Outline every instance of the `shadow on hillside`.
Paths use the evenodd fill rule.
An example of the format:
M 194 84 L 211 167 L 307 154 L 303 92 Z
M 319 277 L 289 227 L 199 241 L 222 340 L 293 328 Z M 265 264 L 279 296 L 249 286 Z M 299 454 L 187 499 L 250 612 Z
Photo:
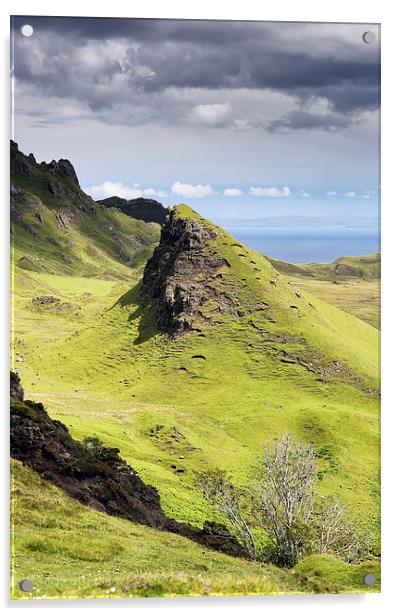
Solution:
M 155 317 L 155 309 L 146 305 L 140 294 L 140 283 L 137 283 L 134 287 L 118 299 L 116 303 L 112 307 L 120 306 L 123 307 L 130 306 L 134 308 L 128 317 L 128 322 L 139 320 L 138 329 L 138 335 L 133 342 L 134 345 L 138 345 L 147 341 L 159 333 L 156 326 Z

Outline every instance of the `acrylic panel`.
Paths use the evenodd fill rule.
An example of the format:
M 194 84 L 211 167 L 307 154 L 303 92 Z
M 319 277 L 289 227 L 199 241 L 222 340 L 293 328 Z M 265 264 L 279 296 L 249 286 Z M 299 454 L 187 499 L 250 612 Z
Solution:
M 11 21 L 12 94 L 11 191 L 12 305 L 10 410 L 12 473 L 11 597 L 15 599 L 347 593 L 380 592 L 379 328 L 379 164 L 380 26 L 375 24 L 260 22 L 14 16 Z

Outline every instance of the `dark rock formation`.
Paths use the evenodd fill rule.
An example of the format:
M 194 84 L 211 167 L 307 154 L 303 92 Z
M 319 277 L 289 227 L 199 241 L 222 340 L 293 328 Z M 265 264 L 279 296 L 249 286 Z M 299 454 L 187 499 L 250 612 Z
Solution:
M 11 371 L 10 374 L 10 397 L 16 399 L 20 401 L 23 401 L 24 397 L 24 391 L 21 384 L 19 376 L 15 373 Z
M 204 226 L 199 220 L 188 218 L 180 218 L 175 215 L 175 210 L 171 210 L 168 221 L 162 229 L 160 243 L 147 263 L 144 272 L 141 290 L 142 297 L 149 302 L 155 302 L 156 308 L 157 325 L 159 330 L 175 335 L 194 329 L 193 322 L 204 302 L 214 297 L 215 290 L 208 283 L 222 266 L 227 265 L 225 260 L 205 251 L 206 247 L 209 240 L 214 239 L 217 235 L 216 229 Z
M 70 180 L 79 186 L 78 179 L 73 166 L 69 160 L 61 159 L 58 161 L 53 160 L 48 164 L 43 161 L 39 167 L 34 157 L 33 154 L 25 155 L 19 150 L 17 143 L 11 140 L 11 148 L 10 152 L 11 164 L 11 170 L 12 174 L 19 173 L 19 174 L 31 177 L 37 175 L 39 168 L 41 167 L 51 175 L 60 176 Z M 55 191 L 59 188 L 59 183 L 55 182 L 48 185 L 49 191 L 56 195 Z
M 65 189 L 62 183 L 60 182 L 50 180 L 48 183 L 48 189 L 51 194 L 55 195 L 59 194 L 63 194 L 65 193 Z
M 100 511 L 155 528 L 179 534 L 201 544 L 232 555 L 244 556 L 244 550 L 234 537 L 223 527 L 206 521 L 202 530 L 186 524 L 180 523 L 166 516 L 161 507 L 159 494 L 156 489 L 145 484 L 136 472 L 119 455 L 119 449 L 106 447 L 95 436 L 83 443 L 72 438 L 64 424 L 49 417 L 42 404 L 23 399 L 24 393 L 18 376 L 11 371 L 10 386 L 11 401 L 10 408 L 11 456 L 40 474 L 42 478 L 56 485 L 81 503 Z
M 168 213 L 168 209 L 164 207 L 161 203 L 153 199 L 139 198 L 128 200 L 115 196 L 97 202 L 107 207 L 115 207 L 130 217 L 148 222 L 154 222 L 164 226 Z
M 60 302 L 59 298 L 57 298 L 53 296 L 38 296 L 32 299 L 32 304 L 35 305 L 42 305 L 49 304 L 58 303 Z
M 24 176 L 32 177 L 36 175 L 36 162 L 34 158 L 32 159 L 26 156 L 19 151 L 17 143 L 11 140 L 10 144 L 11 144 L 10 152 L 11 170 Z
M 58 161 L 52 160 L 49 164 L 43 163 L 41 164 L 46 166 L 49 173 L 67 178 L 79 186 L 78 179 L 76 173 L 72 164 L 69 160 L 65 159 L 59 159 Z
M 363 273 L 361 269 L 357 268 L 345 263 L 338 263 L 335 267 L 335 275 L 340 276 L 350 276 L 359 277 L 363 276 Z

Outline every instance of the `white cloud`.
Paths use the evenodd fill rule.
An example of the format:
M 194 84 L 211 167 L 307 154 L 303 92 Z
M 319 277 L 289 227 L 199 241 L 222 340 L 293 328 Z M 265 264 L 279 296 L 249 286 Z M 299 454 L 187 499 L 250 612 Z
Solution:
M 132 199 L 142 197 L 146 197 L 150 198 L 155 197 L 163 197 L 168 196 L 166 192 L 152 188 L 141 189 L 139 183 L 135 183 L 132 185 L 126 185 L 121 182 L 107 180 L 101 184 L 85 188 L 83 189 L 95 199 L 103 199 L 108 197 L 117 196 L 126 199 Z
M 334 197 L 338 194 L 334 191 L 330 191 L 326 193 L 326 196 L 329 197 Z
M 300 196 L 303 198 L 310 198 L 311 195 L 306 190 L 302 189 L 301 191 L 300 189 Z
M 187 184 L 177 181 L 173 183 L 171 189 L 172 193 L 179 195 L 186 198 L 201 198 L 215 194 L 212 188 L 209 184 L 199 184 L 195 185 Z
M 250 195 L 258 197 L 286 197 L 290 196 L 291 192 L 289 187 L 285 186 L 281 188 L 275 187 L 250 187 L 249 192 Z
M 199 104 L 193 107 L 189 116 L 195 121 L 212 126 L 222 124 L 229 116 L 231 112 L 231 105 L 228 103 L 216 103 L 212 104 Z
M 223 193 L 224 196 L 231 197 L 241 196 L 243 193 L 243 191 L 237 188 L 226 188 Z
M 142 196 L 150 198 L 153 197 L 166 197 L 168 193 L 164 191 L 151 188 L 147 188 L 142 191 Z
M 349 191 L 344 194 L 345 197 L 351 198 L 355 198 L 357 196 L 355 191 Z

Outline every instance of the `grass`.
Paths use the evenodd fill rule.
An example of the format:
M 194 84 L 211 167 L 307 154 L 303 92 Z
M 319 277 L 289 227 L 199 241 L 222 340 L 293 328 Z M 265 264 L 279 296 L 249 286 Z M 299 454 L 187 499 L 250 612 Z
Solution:
M 269 258 L 273 266 L 281 273 L 303 277 L 314 278 L 320 280 L 328 280 L 356 278 L 369 279 L 379 279 L 381 262 L 380 253 L 374 253 L 370 255 L 347 257 L 341 257 L 330 263 L 317 263 L 297 264 L 285 262 L 277 259 Z
M 376 328 L 380 330 L 380 279 L 346 279 L 339 282 L 323 280 L 317 280 L 305 277 L 294 277 L 288 278 L 300 288 L 329 303 L 353 315 Z
M 376 253 L 372 255 L 357 257 L 341 257 L 332 263 L 316 264 L 292 264 L 274 259 L 270 260 L 276 269 L 301 289 L 353 315 L 380 330 L 380 254 Z M 349 270 L 340 270 L 336 274 L 336 268 L 341 265 L 348 266 Z
M 175 535 L 158 531 L 97 512 L 81 505 L 67 496 L 57 488 L 44 481 L 35 473 L 15 460 L 12 465 L 12 478 L 13 502 L 12 523 L 13 537 L 11 595 L 14 599 L 46 598 L 111 597 L 191 596 L 304 593 L 327 592 L 364 592 L 378 590 L 378 586 L 369 589 L 364 586 L 363 577 L 368 572 L 376 572 L 379 579 L 378 565 L 374 562 L 356 566 L 347 565 L 332 558 L 319 557 L 306 559 L 295 570 L 285 571 L 268 564 L 253 563 L 214 552 Z M 20 590 L 19 581 L 23 579 L 33 580 L 33 591 L 27 594 Z
M 237 482 L 244 483 L 264 440 L 269 440 L 288 431 L 302 440 L 313 443 L 319 452 L 321 494 L 338 494 L 366 528 L 379 548 L 379 403 L 376 393 L 378 385 L 378 330 L 307 292 L 273 268 L 266 258 L 244 246 L 218 227 L 218 237 L 208 245 L 208 252 L 216 252 L 230 264 L 212 284 L 222 292 L 232 294 L 241 308 L 240 318 L 220 311 L 216 301 L 203 306 L 203 313 L 213 324 L 198 331 L 173 340 L 155 331 L 153 313 L 141 305 L 138 283 L 143 266 L 132 269 L 114 260 L 114 271 L 122 275 L 112 278 L 106 274 L 107 265 L 93 277 L 82 277 L 79 267 L 75 272 L 27 271 L 15 266 L 12 364 L 20 371 L 27 397 L 44 403 L 51 416 L 62 420 L 76 439 L 95 434 L 109 446 L 117 446 L 126 460 L 138 471 L 144 480 L 158 488 L 164 510 L 177 519 L 198 525 L 215 516 L 194 485 L 195 472 L 203 468 L 218 467 L 229 469 Z M 188 580 L 180 580 L 169 573 L 172 564 L 201 548 L 172 536 L 172 549 L 164 550 L 164 568 L 160 577 L 153 571 L 156 549 L 142 570 L 131 569 L 138 542 L 132 542 L 128 565 L 133 577 L 127 584 L 124 565 L 120 577 L 114 575 L 114 561 L 105 556 L 91 567 L 104 585 L 104 595 L 123 578 L 130 593 L 203 594 L 185 570 Z M 226 569 L 215 583 L 218 560 L 227 558 L 215 554 L 203 574 L 204 583 L 216 593 L 250 592 L 288 592 L 302 588 L 286 581 L 284 586 L 259 586 L 253 564 L 248 567 L 254 577 L 249 582 L 235 569 Z M 27 549 L 17 549 L 15 563 L 25 578 L 39 560 L 50 577 L 55 574 L 58 557 L 69 549 L 69 540 L 61 545 L 56 539 L 65 523 L 62 516 L 55 511 L 52 526 L 40 530 L 42 543 L 56 546 L 39 559 Z M 77 581 L 70 567 L 68 585 L 49 580 L 38 589 L 38 594 L 57 595 L 72 587 L 77 596 L 92 596 L 100 590 L 93 575 Z M 96 534 L 97 546 L 110 540 L 108 523 L 123 537 L 128 524 L 84 509 Z M 352 569 L 336 569 L 330 588 L 347 588 L 356 593 L 359 587 Z M 161 540 L 158 532 L 139 527 L 141 550 L 149 550 Z M 32 305 L 33 297 L 50 294 L 60 298 L 61 309 Z M 203 220 L 186 205 L 178 207 L 179 215 Z M 96 554 L 99 548 L 87 543 L 87 553 Z M 28 485 L 20 488 L 16 502 L 23 498 Z M 36 515 L 47 515 L 40 500 Z M 18 257 L 25 249 L 15 242 Z M 307 574 L 310 579 L 318 578 L 311 569 Z M 18 535 L 23 537 L 23 520 Z

